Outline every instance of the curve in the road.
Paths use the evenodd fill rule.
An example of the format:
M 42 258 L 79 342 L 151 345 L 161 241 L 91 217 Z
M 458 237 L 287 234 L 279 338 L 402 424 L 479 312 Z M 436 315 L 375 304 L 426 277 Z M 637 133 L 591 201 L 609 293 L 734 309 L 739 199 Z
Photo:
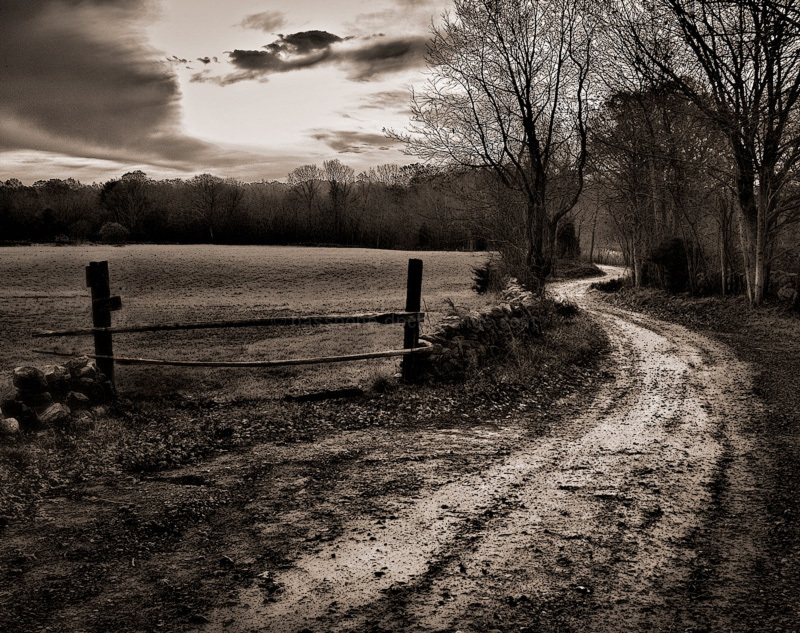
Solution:
M 285 590 L 266 603 L 258 584 L 239 597 L 248 609 L 220 609 L 205 630 L 242 631 L 360 630 L 366 621 L 381 621 L 386 629 L 430 631 L 469 629 L 470 623 L 491 616 L 492 605 L 510 595 L 543 602 L 572 591 L 592 595 L 595 607 L 584 630 L 643 631 L 653 611 L 663 607 L 664 597 L 686 581 L 695 553 L 686 543 L 702 518 L 728 437 L 720 431 L 732 417 L 750 415 L 746 395 L 750 389 L 750 372 L 725 347 L 687 329 L 611 308 L 595 300 L 584 281 L 561 284 L 553 289 L 598 316 L 612 341 L 615 379 L 604 388 L 591 405 L 557 432 L 532 444 L 522 445 L 501 464 L 442 486 L 398 513 L 375 538 L 362 521 L 352 521 L 341 537 L 294 561 L 292 567 L 274 578 Z M 387 592 L 400 588 L 415 595 L 400 612 L 386 610 Z

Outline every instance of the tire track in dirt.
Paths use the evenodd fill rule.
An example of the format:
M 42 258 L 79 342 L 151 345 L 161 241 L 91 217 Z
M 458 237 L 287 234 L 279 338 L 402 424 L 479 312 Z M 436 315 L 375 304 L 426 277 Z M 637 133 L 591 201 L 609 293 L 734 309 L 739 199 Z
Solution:
M 548 627 L 547 605 L 562 602 L 576 606 L 572 617 L 580 619 L 580 630 L 643 631 L 663 616 L 667 598 L 687 582 L 695 555 L 687 541 L 702 522 L 724 449 L 720 428 L 725 421 L 748 415 L 749 370 L 723 346 L 683 328 L 602 306 L 585 293 L 589 282 L 571 282 L 554 288 L 599 316 L 614 345 L 615 381 L 602 390 L 593 402 L 554 434 L 522 445 L 505 460 L 479 473 L 463 476 L 423 495 L 388 519 L 378 534 L 372 521 L 355 520 L 346 524 L 340 537 L 293 561 L 293 566 L 269 579 L 283 590 L 268 596 L 258 582 L 238 597 L 247 608 L 219 609 L 203 631 L 356 631 L 370 629 L 433 631 L 503 628 L 496 620 L 523 616 Z

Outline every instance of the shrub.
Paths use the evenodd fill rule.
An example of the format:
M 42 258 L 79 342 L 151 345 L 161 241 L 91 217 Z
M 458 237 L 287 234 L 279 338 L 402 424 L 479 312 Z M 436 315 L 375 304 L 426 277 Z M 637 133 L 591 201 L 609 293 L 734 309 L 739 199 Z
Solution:
M 127 242 L 130 236 L 129 230 L 120 224 L 115 222 L 106 222 L 101 228 L 98 234 L 99 241 L 109 244 L 123 244 Z
M 595 282 L 590 285 L 590 288 L 598 290 L 603 292 L 610 293 L 616 292 L 622 288 L 624 284 L 624 278 L 618 277 L 605 281 Z
M 652 249 L 648 255 L 648 265 L 651 280 L 656 279 L 662 288 L 673 293 L 684 292 L 689 286 L 689 273 L 687 261 L 687 251 L 684 242 L 679 238 L 672 238 L 659 244 Z
M 497 261 L 489 260 L 482 266 L 472 268 L 473 278 L 473 284 L 472 289 L 479 294 L 485 294 L 489 292 L 498 292 L 502 290 L 507 281 L 508 277 L 504 272 L 501 265 Z

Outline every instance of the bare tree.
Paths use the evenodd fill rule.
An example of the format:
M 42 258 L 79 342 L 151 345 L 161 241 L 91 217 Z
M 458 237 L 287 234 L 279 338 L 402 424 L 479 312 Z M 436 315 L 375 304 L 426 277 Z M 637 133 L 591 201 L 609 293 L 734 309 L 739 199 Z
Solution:
M 147 191 L 149 180 L 145 173 L 140 170 L 125 173 L 119 180 L 110 180 L 103 185 L 100 197 L 101 204 L 111 215 L 114 221 L 127 228 L 133 236 L 138 237 L 142 231 L 144 222 L 150 207 Z
M 243 190 L 239 183 L 233 179 L 225 179 L 208 174 L 200 174 L 188 181 L 191 193 L 189 204 L 191 210 L 197 219 L 203 223 L 208 231 L 211 242 L 216 240 L 215 231 L 218 235 L 220 231 L 231 220 L 238 210 L 243 198 Z
M 489 167 L 506 187 L 521 192 L 526 202 L 524 265 L 538 283 L 552 271 L 558 221 L 577 203 L 583 183 L 586 158 L 587 110 L 593 22 L 582 0 L 456 0 L 452 14 L 445 15 L 441 26 L 435 28 L 427 57 L 431 77 L 424 91 L 412 97 L 412 123 L 408 133 L 388 133 L 406 144 L 406 152 L 429 162 L 479 168 Z
M 322 174 L 328 184 L 331 207 L 331 217 L 334 241 L 339 242 L 344 239 L 344 218 L 355 181 L 355 175 L 354 170 L 337 159 L 323 162 Z
M 734 168 L 734 178 L 748 295 L 752 305 L 761 304 L 768 281 L 769 264 L 774 254 L 775 241 L 782 227 L 796 218 L 799 200 L 789 187 L 797 176 L 800 159 L 800 7 L 791 0 L 655 0 L 646 4 L 633 0 L 618 0 L 618 10 L 613 13 L 614 27 L 621 36 L 618 41 L 629 61 L 644 75 L 660 80 L 668 79 L 708 117 L 726 138 Z
M 310 215 L 320 190 L 323 178 L 322 171 L 315 165 L 304 165 L 295 169 L 287 175 L 287 183 L 291 186 L 293 190 L 305 203 Z

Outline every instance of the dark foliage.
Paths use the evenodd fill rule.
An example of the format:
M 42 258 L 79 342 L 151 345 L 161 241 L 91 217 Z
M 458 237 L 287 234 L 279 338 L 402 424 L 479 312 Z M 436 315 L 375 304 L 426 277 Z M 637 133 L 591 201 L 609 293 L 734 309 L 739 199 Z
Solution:
M 355 176 L 343 165 L 341 181 L 326 179 L 322 171 L 313 166 L 290 173 L 289 184 L 277 181 L 248 183 L 202 174 L 188 180 L 154 180 L 138 170 L 101 184 L 84 185 L 72 179 L 39 181 L 28 187 L 16 180 L 0 181 L 0 242 L 7 244 L 26 242 L 53 242 L 58 235 L 74 241 L 104 240 L 99 231 L 112 222 L 128 231 L 125 241 L 165 243 L 274 244 L 316 244 L 406 249 L 467 250 L 479 242 L 486 246 L 486 231 L 468 222 L 469 203 L 452 197 L 452 182 L 419 166 L 386 165 Z
M 650 251 L 647 260 L 648 265 L 647 270 L 649 282 L 673 293 L 684 292 L 690 288 L 690 280 L 687 256 L 690 255 L 683 241 L 679 238 L 671 238 L 659 244 Z
M 497 261 L 489 260 L 482 266 L 472 268 L 473 278 L 473 284 L 472 289 L 479 294 L 485 294 L 491 292 L 499 292 L 503 287 L 509 276 L 503 272 L 502 266 Z
M 577 236 L 574 223 L 570 220 L 559 223 L 557 234 L 556 254 L 559 259 L 577 259 L 580 255 L 580 242 Z
M 624 286 L 625 282 L 623 278 L 619 277 L 603 281 L 592 283 L 590 287 L 599 291 L 609 293 L 613 293 L 619 291 Z

